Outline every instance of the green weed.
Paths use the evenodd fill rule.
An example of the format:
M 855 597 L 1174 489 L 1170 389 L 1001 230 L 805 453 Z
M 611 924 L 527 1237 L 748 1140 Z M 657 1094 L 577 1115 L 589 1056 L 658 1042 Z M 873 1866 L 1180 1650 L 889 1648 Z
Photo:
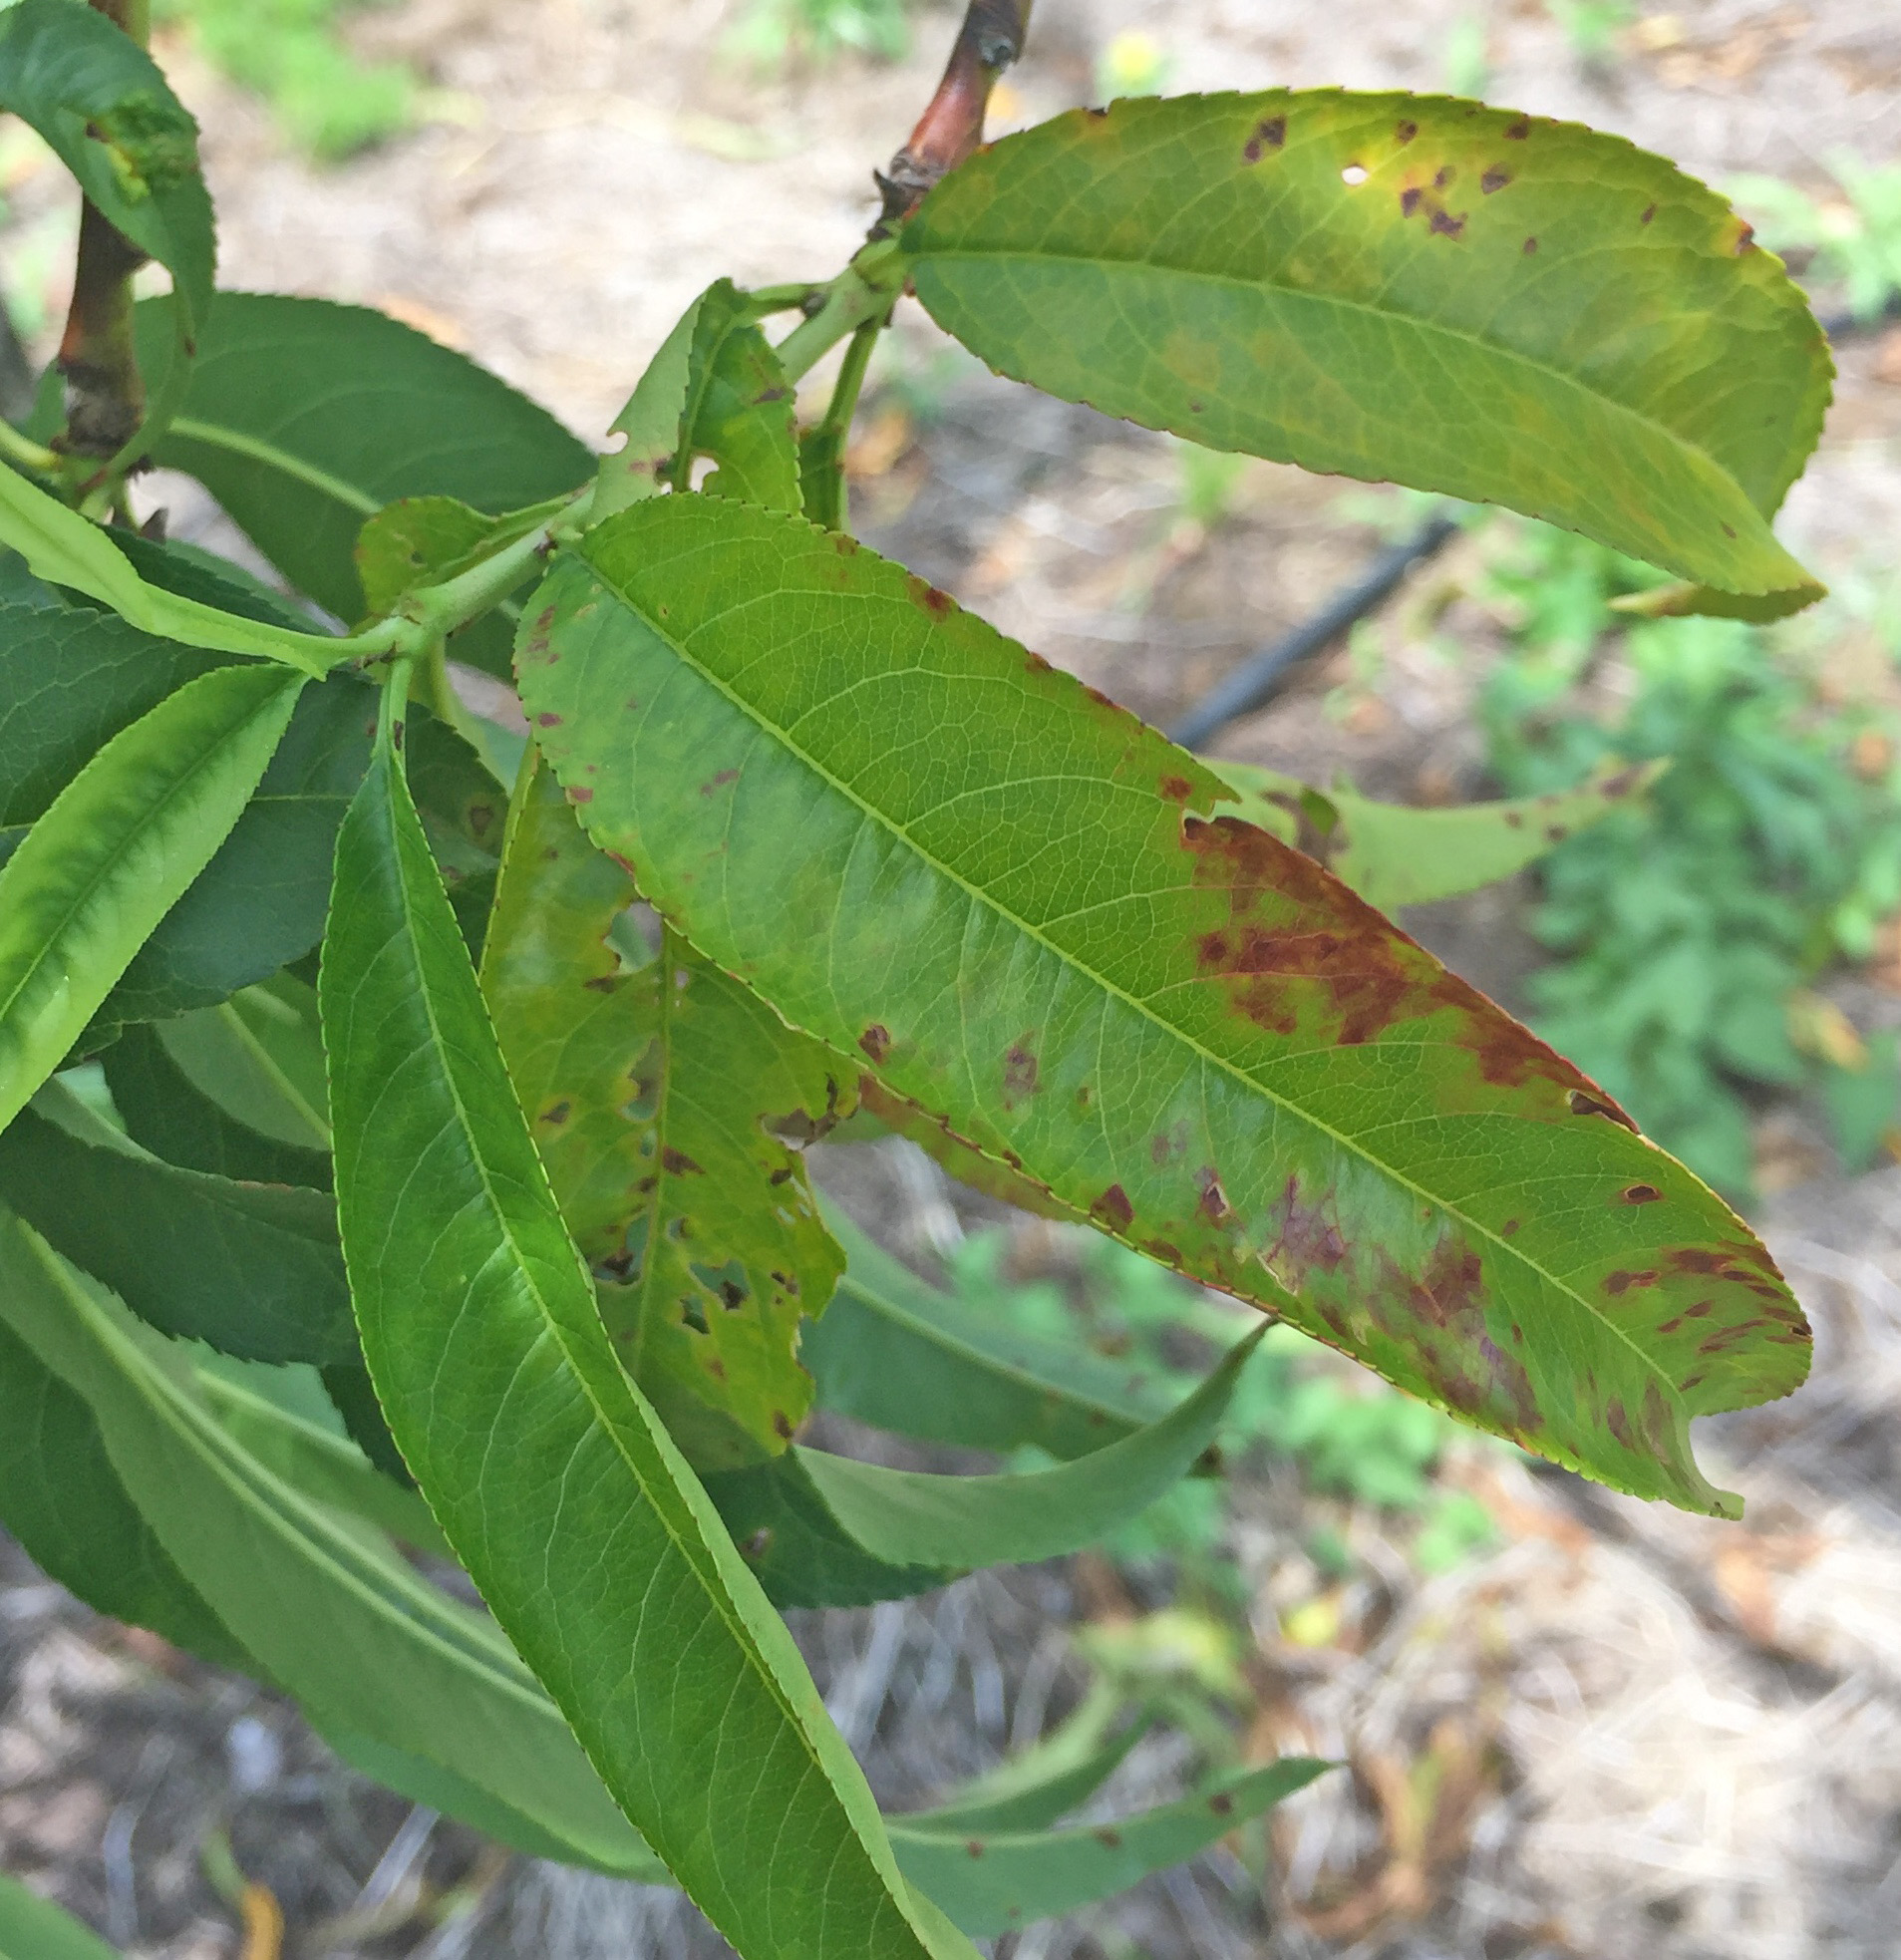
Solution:
M 1585 712 L 1578 689 L 1612 657 L 1623 621 L 1609 601 L 1657 582 L 1658 573 L 1568 533 L 1527 526 L 1489 574 L 1490 590 L 1517 610 L 1509 652 L 1484 686 L 1479 710 L 1493 772 L 1512 795 L 1573 786 L 1608 759 L 1673 761 L 1643 805 L 1624 809 L 1545 858 L 1533 932 L 1556 957 L 1528 986 L 1537 1027 L 1630 1108 L 1649 1133 L 1728 1192 L 1745 1196 L 1752 1183 L 1748 1098 L 1763 1089 L 1826 1089 L 1844 1157 L 1869 1152 L 1893 1118 L 1897 1091 L 1892 1066 L 1865 1050 L 1835 1012 L 1805 990 L 1832 961 L 1868 955 L 1880 920 L 1901 902 L 1901 783 L 1891 762 L 1891 718 L 1877 707 L 1832 701 L 1794 637 L 1719 619 L 1654 620 L 1623 630 L 1620 709 L 1606 716 Z
M 366 0 L 155 0 L 157 18 L 187 23 L 207 60 L 232 80 L 263 98 L 290 142 L 320 160 L 337 161 L 410 127 L 416 115 L 417 80 L 402 63 L 363 63 L 348 49 L 338 32 L 339 17 L 366 4 Z

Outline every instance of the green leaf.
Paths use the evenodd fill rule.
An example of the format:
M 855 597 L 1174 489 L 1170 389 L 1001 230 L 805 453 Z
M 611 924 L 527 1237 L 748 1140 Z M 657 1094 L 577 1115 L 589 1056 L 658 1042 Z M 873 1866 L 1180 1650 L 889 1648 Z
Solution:
M 0 1960 L 121 1960 L 117 1954 L 80 1922 L 53 1903 L 43 1899 L 16 1880 L 0 1872 Z
M 141 632 L 111 613 L 57 602 L 35 605 L 15 602 L 0 605 L 0 821 L 10 825 L 34 821 L 105 743 L 189 681 L 229 663 L 198 650 Z
M 0 106 L 15 112 L 44 138 L 112 225 L 169 271 L 191 327 L 203 322 L 215 277 L 215 241 L 210 201 L 199 170 L 196 125 L 146 51 L 100 12 L 80 12 L 66 0 L 20 0 L 0 15 Z
M 1193 1796 L 1114 1823 L 1023 1834 L 936 1835 L 893 1822 L 890 1837 L 906 1876 L 940 1902 L 964 1932 L 985 1938 L 1112 1896 L 1150 1874 L 1196 1855 L 1228 1832 L 1312 1782 L 1333 1765 L 1295 1756 L 1259 1769 L 1216 1778 Z
M 1145 1716 L 1128 1725 L 1112 1742 L 1103 1740 L 1122 1706 L 1121 1691 L 1100 1679 L 1077 1709 L 1062 1725 L 1026 1750 L 952 1792 L 928 1809 L 894 1819 L 902 1829 L 955 1836 L 973 1832 L 1021 1832 L 1044 1829 L 1087 1800 L 1109 1777 L 1151 1727 Z
M 1266 1322 L 1242 1339 L 1202 1385 L 1167 1415 L 1084 1458 L 1043 1470 L 991 1475 L 955 1476 L 891 1470 L 800 1447 L 795 1454 L 827 1507 L 853 1539 L 884 1561 L 966 1567 L 1041 1560 L 1082 1549 L 1128 1521 L 1174 1485 L 1212 1443 L 1239 1375 L 1266 1330 Z
M 600 1323 L 588 1274 L 562 1224 L 411 803 L 384 747 L 344 827 L 321 986 L 337 1125 L 337 1179 L 344 1240 L 366 1355 L 393 1432 L 448 1535 L 495 1613 L 562 1707 L 618 1799 L 696 1902 L 748 1959 L 956 1953 L 900 1880 L 864 1780 L 828 1721 L 797 1653 L 646 1400 L 621 1371 Z
M 848 1533 L 827 1504 L 806 1468 L 803 1452 L 793 1449 L 768 1461 L 735 1470 L 701 1472 L 701 1480 L 733 1539 L 774 1606 L 785 1608 L 863 1606 L 887 1599 L 908 1598 L 935 1589 L 962 1575 L 963 1567 L 887 1561 L 867 1549 Z
M 328 1746 L 355 1770 L 415 1802 L 456 1818 L 528 1856 L 583 1866 L 640 1883 L 671 1885 L 670 1873 L 629 1828 L 623 1844 L 582 1849 L 475 1782 L 426 1759 L 367 1736 L 335 1718 L 319 1714 L 311 1723 Z
M 0 541 L 18 551 L 39 578 L 96 600 L 136 628 L 193 647 L 263 658 L 320 677 L 336 660 L 329 637 L 235 614 L 146 581 L 104 530 L 9 469 L 0 468 Z M 68 10 L 72 0 L 45 0 L 45 4 Z
M 723 277 L 696 299 L 661 348 L 611 429 L 627 439 L 620 450 L 603 459 L 592 510 L 598 519 L 667 488 L 690 490 L 693 464 L 708 457 L 720 466 L 701 488 L 707 492 L 792 512 L 801 508 L 800 470 L 792 390 L 745 295 Z
M 1147 1731 L 1147 1722 L 1132 1723 L 1115 1741 L 1083 1751 L 1075 1748 L 1070 1732 L 1076 1717 L 1060 1731 L 940 1804 L 893 1820 L 899 1829 L 968 1839 L 969 1834 L 1021 1833 L 1044 1829 L 1089 1799 L 1116 1770 Z M 1089 1718 L 1076 1739 L 1096 1743 L 1101 1730 L 1087 1703 L 1077 1714 Z
M 824 1317 L 804 1333 L 799 1356 L 815 1380 L 817 1405 L 867 1424 L 918 1439 L 1003 1453 L 1032 1445 L 1061 1460 L 1077 1459 L 1132 1434 L 1160 1413 L 1152 1398 L 1141 1397 L 1142 1375 L 1088 1351 L 1014 1331 L 1005 1320 L 974 1313 L 959 1300 L 918 1278 L 835 1209 L 827 1206 L 826 1221 L 846 1253 L 847 1265 Z
M 356 1445 L 273 1398 L 268 1377 L 285 1371 L 247 1367 L 240 1373 L 199 1369 L 199 1390 L 223 1427 L 255 1460 L 304 1495 L 362 1518 L 421 1551 L 446 1559 L 452 1555 L 422 1496 L 378 1470 Z
M 884 1081 L 1163 1264 L 1267 1306 L 1442 1408 L 1619 1486 L 1704 1509 L 1735 1509 L 1695 1468 L 1688 1419 L 1788 1393 L 1806 1374 L 1809 1334 L 1765 1251 L 1728 1207 L 1631 1129 L 1602 1092 L 1301 854 L 1214 808 L 1228 793 L 1209 769 L 851 540 L 722 499 L 678 497 L 634 505 L 561 558 L 524 619 L 518 674 L 549 759 L 597 844 L 628 861 L 650 901 L 787 1017 L 842 1053 L 856 1047 Z M 798 659 L 777 658 L 789 611 L 798 619 Z
M 241 1123 L 198 1089 L 151 1027 L 135 1025 L 102 1054 L 101 1061 L 113 1101 L 129 1136 L 153 1154 L 182 1168 L 254 1182 L 283 1184 L 327 1191 L 332 1183 L 328 1151 L 287 1143 Z
M 155 460 L 198 479 L 284 577 L 343 621 L 357 620 L 366 609 L 353 552 L 363 520 L 400 498 L 451 495 L 491 514 L 516 510 L 570 490 L 588 479 L 596 458 L 545 411 L 475 364 L 379 312 L 307 298 L 220 292 L 201 335 L 188 394 Z M 170 330 L 163 300 L 137 308 L 141 362 L 163 362 Z
M 303 1152 L 328 1152 L 330 1140 L 324 1059 L 312 991 L 282 974 L 269 984 L 248 988 L 222 1005 L 158 1024 L 155 1032 L 167 1058 L 204 1100 L 245 1129 Z
M 276 667 L 235 667 L 193 679 L 112 740 L 62 792 L 0 870 L 0 1128 L 10 1121 L 59 1063 L 148 936 L 229 833 L 283 734 L 303 681 Z
M 1081 1550 L 1131 1520 L 1172 1487 L 1212 1443 L 1241 1369 L 1266 1326 L 1247 1337 L 1198 1390 L 1167 1415 L 1080 1460 L 1049 1470 L 997 1475 L 945 1475 L 891 1470 L 796 1446 L 777 1463 L 704 1478 L 708 1491 L 775 1605 L 853 1605 L 926 1591 L 974 1567 L 1039 1560 Z M 935 1395 L 954 1393 L 955 1384 L 924 1376 Z
M 638 894 L 624 871 L 587 842 L 549 772 L 540 766 L 516 800 L 481 981 L 509 1071 L 568 1226 L 585 1258 L 626 1283 L 602 1286 L 602 1307 L 626 1365 L 696 1466 L 726 1468 L 782 1451 L 809 1404 L 812 1385 L 795 1358 L 800 1315 L 821 1312 L 843 1261 L 820 1218 L 799 1156 L 771 1126 L 821 1130 L 848 1074 L 816 1044 L 789 1032 L 755 996 L 695 954 L 675 932 L 616 926 Z
M 491 516 L 455 497 L 436 495 L 401 498 L 364 521 L 353 554 L 369 612 L 380 615 L 392 612 L 406 595 L 464 571 L 557 515 L 566 501 L 559 496 L 500 516 Z
M 1211 765 L 1236 793 L 1241 816 L 1325 864 L 1366 901 L 1384 911 L 1455 896 L 1510 877 L 1574 834 L 1646 792 L 1668 767 L 1667 761 L 1615 770 L 1577 789 L 1514 800 L 1441 809 L 1418 809 L 1378 803 L 1360 796 L 1343 780 L 1325 792 L 1259 766 L 1220 761 Z
M 1820 588 L 1774 539 L 1767 522 L 1817 439 L 1832 377 L 1825 341 L 1802 296 L 1717 193 L 1619 138 L 1450 99 L 1319 90 L 1118 102 L 1106 112 L 1075 112 L 986 148 L 945 178 L 901 234 L 915 291 L 936 320 L 994 367 L 1056 395 L 1222 449 L 1503 504 L 1572 528 L 1701 583 L 1743 595 Z
M 141 1318 L 163 1332 L 204 1342 L 223 1353 L 254 1361 L 328 1363 L 355 1360 L 358 1352 L 331 1197 L 322 1191 L 240 1182 L 163 1163 L 87 1112 L 71 1094 L 54 1083 L 0 1135 L 0 1196 L 56 1248 L 118 1293 Z
M 154 1020 L 216 1004 L 314 950 L 321 936 L 337 827 L 367 766 L 376 695 L 355 675 L 335 675 L 302 693 L 280 744 L 252 797 L 217 852 L 147 939 L 98 1012 L 88 1045 L 126 1023 Z
M 87 1401 L 47 1366 L 33 1349 L 0 1319 L 0 1520 L 45 1573 L 100 1613 L 157 1632 L 165 1640 L 220 1666 L 244 1668 L 250 1660 L 176 1566 L 126 1491 Z
M 216 1419 L 200 1378 L 177 1348 L 146 1328 L 15 1220 L 0 1226 L 0 1320 L 89 1405 L 111 1465 L 171 1562 L 271 1680 L 298 1699 L 321 1729 L 336 1721 L 464 1777 L 590 1856 L 615 1865 L 640 1852 L 638 1839 L 615 1809 L 556 1710 L 489 1618 L 428 1585 L 375 1531 L 305 1496 L 255 1459 Z

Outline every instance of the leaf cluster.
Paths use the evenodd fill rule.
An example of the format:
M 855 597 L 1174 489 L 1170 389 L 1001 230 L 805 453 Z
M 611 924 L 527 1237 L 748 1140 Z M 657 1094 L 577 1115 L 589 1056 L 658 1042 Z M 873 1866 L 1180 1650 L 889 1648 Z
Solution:
M 1322 1773 L 1309 1759 L 1219 1768 L 1175 1801 L 1108 1828 L 1064 1824 L 1119 1760 L 1106 1728 L 917 1815 L 881 1817 L 779 1610 L 908 1596 L 981 1564 L 1051 1558 L 1111 1537 L 1199 1467 L 1224 1423 L 1294 1423 L 1299 1407 L 1249 1383 L 1269 1319 L 1330 1343 L 1433 1408 L 1636 1493 L 1734 1515 L 1691 1453 L 1692 1419 L 1789 1393 L 1807 1368 L 1808 1330 L 1762 1245 L 1595 1082 L 1425 953 L 1378 908 L 1470 888 L 1640 798 L 1641 771 L 1466 812 L 1419 813 L 1189 755 L 851 535 L 841 459 L 872 350 L 905 293 L 999 370 L 1205 446 L 1516 506 L 1658 563 L 1676 613 L 1780 614 L 1819 590 L 1769 526 L 1826 406 L 1827 359 L 1804 302 L 1719 199 L 1660 160 L 1586 131 L 1445 99 L 1320 91 L 1124 102 L 976 149 L 983 97 L 1024 23 L 979 0 L 868 245 L 829 282 L 704 292 L 652 358 L 598 456 L 496 377 L 374 311 L 214 289 L 215 236 L 185 115 L 140 47 L 73 0 L 23 0 L 0 16 L 0 98 L 46 134 L 93 200 L 93 227 L 164 265 L 173 290 L 132 308 L 126 279 L 80 293 L 150 388 L 116 456 L 8 430 L 0 479 L 0 1517 L 51 1573 L 97 1606 L 281 1687 L 365 1774 L 531 1853 L 684 1888 L 743 1955 L 940 1960 L 1193 1854 Z M 957 1175 L 1254 1309 L 1242 1339 L 1149 1381 L 1112 1355 L 932 1290 L 819 1202 L 804 1147 L 853 1122 L 910 1136 Z M 197 478 L 281 578 L 280 593 L 133 526 L 127 472 L 146 459 Z M 961 1476 L 863 1462 L 810 1441 L 816 1408 L 910 1439 L 1042 1458 Z M 1337 1406 L 1307 1444 L 1318 1472 L 1371 1488 L 1376 1460 Z M 472 715 L 455 681 L 469 667 L 513 682 L 527 736 Z M 448 1550 L 488 1610 L 428 1581 L 407 1554 Z M 801 408 L 796 383 L 843 344 L 829 403 Z

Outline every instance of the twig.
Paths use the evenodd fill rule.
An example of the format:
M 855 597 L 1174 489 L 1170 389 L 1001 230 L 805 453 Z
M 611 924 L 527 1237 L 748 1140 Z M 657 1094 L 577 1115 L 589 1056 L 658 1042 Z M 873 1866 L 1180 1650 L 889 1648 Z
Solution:
M 971 0 L 939 86 L 911 135 L 883 172 L 873 172 L 884 202 L 871 237 L 890 237 L 936 182 L 980 146 L 991 92 L 999 76 L 1021 56 L 1034 0 Z
M 135 352 L 132 276 L 146 261 L 147 254 L 124 237 L 89 199 L 83 203 L 72 300 L 57 360 L 65 382 L 67 427 L 55 447 L 77 456 L 111 460 L 132 440 L 145 417 L 146 395 Z M 91 0 L 92 5 L 143 47 L 149 37 L 149 0 Z

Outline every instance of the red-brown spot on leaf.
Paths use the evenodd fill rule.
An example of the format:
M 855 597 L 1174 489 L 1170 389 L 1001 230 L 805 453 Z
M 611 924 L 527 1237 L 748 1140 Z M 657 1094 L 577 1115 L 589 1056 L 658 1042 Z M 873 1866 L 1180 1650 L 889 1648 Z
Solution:
M 738 779 L 739 773 L 738 769 L 728 768 L 716 773 L 714 777 L 701 786 L 699 794 L 703 797 L 710 797 L 717 790 L 730 784 Z
M 549 728 L 561 725 L 563 717 L 557 713 L 549 712 L 541 712 L 535 717 L 537 726 L 544 728 Z
M 1160 794 L 1165 800 L 1185 806 L 1193 790 L 1189 780 L 1179 775 L 1170 774 L 1161 778 L 1158 788 Z
M 1010 1047 L 1005 1056 L 1003 1083 L 1003 1095 L 1006 1108 L 1014 1108 L 1016 1103 L 1034 1096 L 1039 1091 L 1039 1066 L 1037 1058 L 1027 1045 L 1029 1039 L 1027 1035 Z
M 1494 164 L 1484 171 L 1480 179 L 1480 188 L 1482 193 L 1489 196 L 1509 184 L 1512 179 L 1509 172 Z
M 1638 1127 L 1631 1118 L 1601 1093 L 1592 1093 L 1574 1088 L 1568 1095 L 1569 1108 L 1574 1115 L 1603 1117 L 1621 1125 L 1635 1134 L 1639 1134 Z
M 1267 150 L 1279 150 L 1285 145 L 1287 125 L 1286 116 L 1278 116 L 1261 121 L 1244 144 L 1243 155 L 1248 164 L 1258 163 Z
M 954 602 L 949 595 L 912 573 L 907 576 L 906 585 L 907 594 L 913 603 L 934 617 L 945 617 L 954 609 Z
M 1216 1170 L 1211 1166 L 1206 1166 L 1195 1173 L 1199 1196 L 1196 1209 L 1199 1216 L 1211 1225 L 1219 1225 L 1232 1215 Z
M 1606 1425 L 1615 1440 L 1626 1450 L 1636 1450 L 1636 1441 L 1623 1400 L 1613 1397 L 1607 1401 L 1604 1413 Z
M 1171 1265 L 1179 1265 L 1181 1256 L 1179 1249 L 1173 1242 L 1159 1238 L 1143 1241 L 1141 1249 L 1151 1257 L 1164 1264 Z
M 1122 1840 L 1120 1833 L 1111 1827 L 1104 1826 L 1096 1829 L 1092 1833 L 1096 1839 L 1109 1849 L 1119 1848 Z
M 859 1036 L 858 1045 L 874 1065 L 881 1064 L 889 1054 L 891 1046 L 891 1037 L 888 1030 L 881 1024 L 871 1024 Z
M 1466 214 L 1462 213 L 1455 216 L 1443 210 L 1432 212 L 1428 228 L 1434 234 L 1456 239 L 1461 236 L 1466 222 Z
M 1126 1228 L 1132 1220 L 1134 1210 L 1122 1185 L 1118 1182 L 1110 1185 L 1092 1203 L 1090 1215 L 1116 1229 Z
M 1514 1217 L 1504 1221 L 1500 1229 L 1502 1236 L 1508 1238 L 1516 1234 L 1521 1225 L 1521 1221 Z
M 586 786 L 576 786 L 567 788 L 565 795 L 570 804 L 579 805 L 590 803 L 593 799 L 594 791 Z
M 1224 1816 L 1230 1814 L 1233 1808 L 1233 1798 L 1228 1793 L 1217 1793 L 1208 1799 L 1208 1808 L 1215 1814 Z
M 566 1122 L 571 1112 L 571 1102 L 564 1099 L 552 1105 L 540 1115 L 539 1121 L 545 1124 L 558 1127 Z
M 772 1422 L 775 1433 L 784 1440 L 790 1442 L 793 1434 L 793 1427 L 785 1411 L 775 1410 L 773 1413 Z
M 1424 196 L 1424 191 L 1418 186 L 1410 186 L 1403 189 L 1400 193 L 1399 199 L 1403 215 L 1410 218 L 1416 212 Z
M 1528 235 L 1523 242 L 1522 251 L 1523 255 L 1534 255 L 1538 248 L 1538 238 L 1534 235 Z
M 1640 218 L 1640 223 L 1647 226 L 1652 222 L 1657 214 L 1658 207 L 1654 202 L 1647 206 Z
M 1530 125 L 1527 120 L 1521 119 L 1507 127 L 1503 134 L 1508 141 L 1524 141 L 1528 138 Z
M 1662 1274 L 1656 1269 L 1637 1270 L 1619 1269 L 1608 1274 L 1602 1282 L 1603 1290 L 1614 1297 L 1619 1297 L 1633 1289 L 1647 1289 L 1659 1283 Z
M 1625 1188 L 1620 1196 L 1625 1204 L 1644 1204 L 1659 1201 L 1662 1196 L 1661 1191 L 1653 1185 L 1646 1183 L 1635 1183 Z
M 1398 124 L 1395 131 L 1396 141 L 1402 145 L 1409 144 L 1416 139 L 1419 133 L 1419 125 L 1415 122 L 1408 120 Z
M 662 1167 L 671 1175 L 704 1174 L 703 1168 L 688 1154 L 671 1145 L 665 1145 L 661 1151 Z

